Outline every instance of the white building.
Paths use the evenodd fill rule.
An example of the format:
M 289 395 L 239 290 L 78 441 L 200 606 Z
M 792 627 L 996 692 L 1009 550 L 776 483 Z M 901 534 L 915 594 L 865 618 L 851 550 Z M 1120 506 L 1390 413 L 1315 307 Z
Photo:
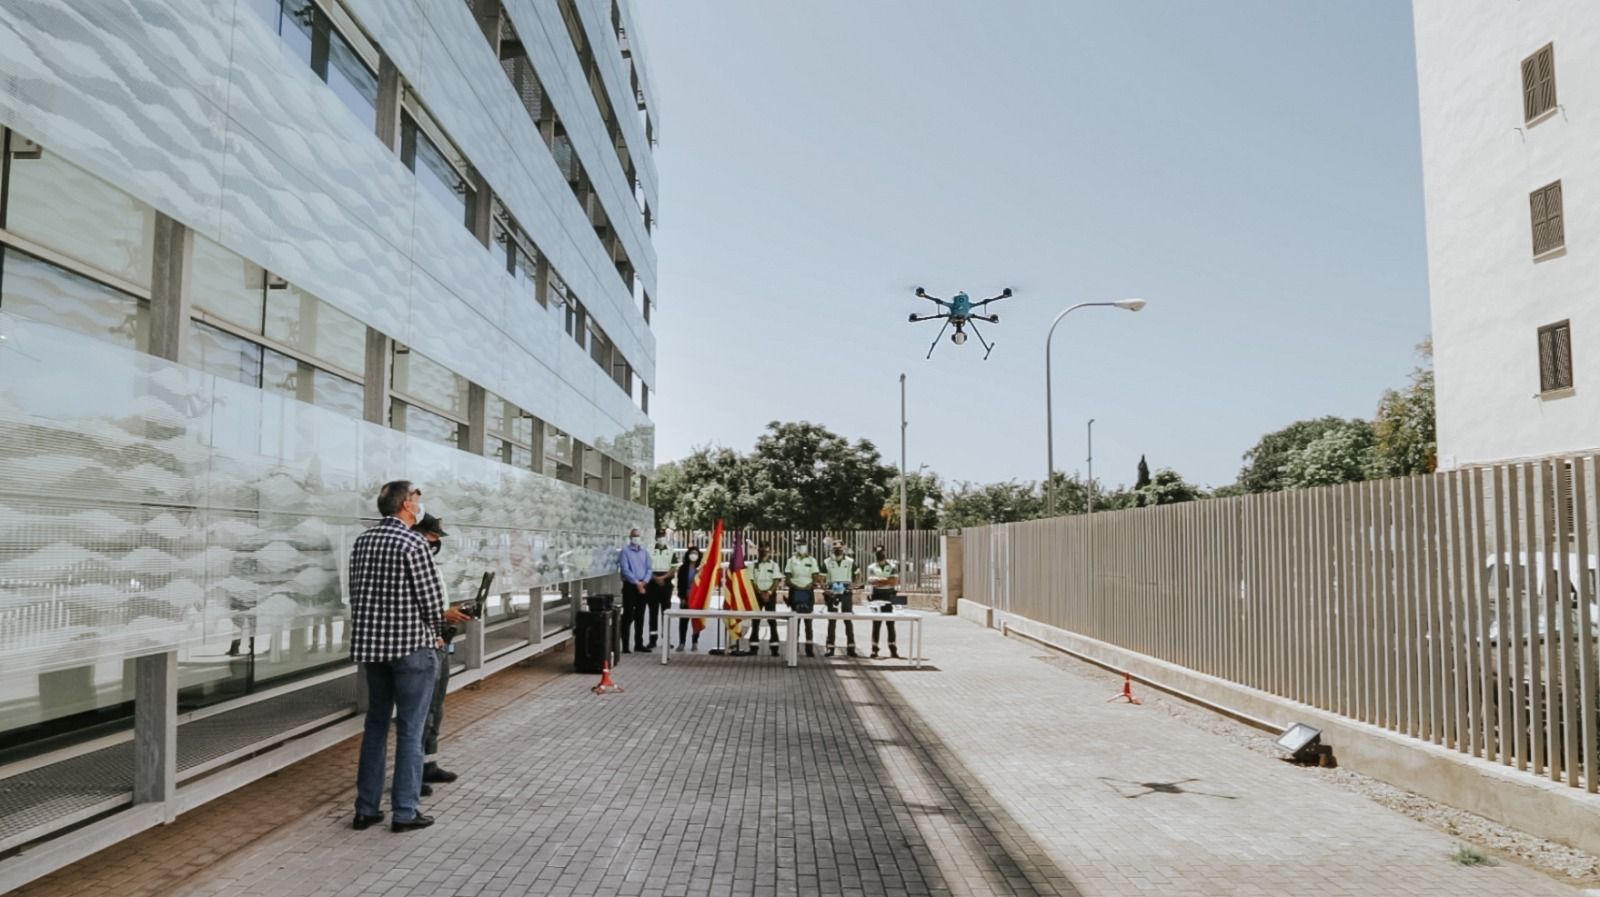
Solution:
M 1600 8 L 1600 4 L 1583 0 L 1413 0 L 1437 390 L 1439 461 L 1446 467 L 1600 448 L 1600 225 Z

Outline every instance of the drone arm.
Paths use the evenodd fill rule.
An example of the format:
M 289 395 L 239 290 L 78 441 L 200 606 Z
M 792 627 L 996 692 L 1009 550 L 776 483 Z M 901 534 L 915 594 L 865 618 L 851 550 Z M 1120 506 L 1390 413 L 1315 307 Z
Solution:
M 949 303 L 945 300 L 921 291 L 916 293 L 917 297 L 933 302 L 942 307 L 948 307 Z
M 1006 299 L 1012 297 L 1012 291 L 1008 288 L 1000 294 L 978 302 L 973 304 L 974 308 L 982 307 L 994 302 Z
M 908 321 L 912 323 L 944 318 L 948 320 L 948 315 L 940 313 L 930 313 L 932 314 L 920 315 L 913 314 L 909 316 Z
M 971 317 L 978 320 L 983 320 L 991 323 L 998 324 L 999 320 L 998 315 L 972 315 Z

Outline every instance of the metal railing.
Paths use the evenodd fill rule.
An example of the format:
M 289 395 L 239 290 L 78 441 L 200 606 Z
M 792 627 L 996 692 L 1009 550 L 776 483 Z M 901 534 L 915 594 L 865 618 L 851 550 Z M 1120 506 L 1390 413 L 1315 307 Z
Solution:
M 965 597 L 1004 611 L 1593 792 L 1600 744 L 1599 607 L 1596 603 L 1597 457 L 1545 459 L 1407 478 L 966 529 L 963 535 Z
M 862 568 L 873 559 L 875 546 L 884 545 L 892 561 L 904 557 L 900 588 L 907 591 L 940 591 L 943 581 L 940 535 L 939 530 L 911 530 L 907 532 L 904 553 L 900 551 L 900 534 L 897 530 L 750 530 L 725 532 L 725 550 L 731 550 L 735 536 L 747 539 L 748 556 L 753 562 L 759 542 L 768 541 L 772 544 L 774 557 L 784 560 L 791 556 L 795 546 L 803 537 L 814 554 L 821 556 L 825 539 L 843 541 Z M 669 533 L 670 545 L 680 549 L 692 545 L 704 548 L 710 541 L 710 532 L 703 530 L 674 530 Z

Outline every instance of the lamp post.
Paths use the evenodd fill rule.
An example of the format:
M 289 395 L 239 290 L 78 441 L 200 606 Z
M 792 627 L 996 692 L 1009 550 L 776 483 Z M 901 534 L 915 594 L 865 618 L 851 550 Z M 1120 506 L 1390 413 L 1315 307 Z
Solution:
M 1091 418 L 1087 423 L 1087 456 L 1086 460 L 1087 468 L 1086 494 L 1087 498 L 1087 513 L 1092 515 L 1094 508 L 1093 448 L 1092 431 L 1095 420 Z
M 1091 307 L 1112 307 L 1137 312 L 1145 306 L 1145 301 L 1141 299 L 1125 299 L 1112 302 L 1099 302 L 1081 303 L 1068 307 L 1057 315 L 1048 331 L 1046 343 L 1046 389 L 1047 467 L 1046 487 L 1047 491 L 1047 514 L 1053 516 L 1055 512 L 1055 497 L 1053 453 L 1053 412 L 1051 366 L 1051 347 L 1053 336 L 1057 326 L 1070 313 L 1080 308 Z

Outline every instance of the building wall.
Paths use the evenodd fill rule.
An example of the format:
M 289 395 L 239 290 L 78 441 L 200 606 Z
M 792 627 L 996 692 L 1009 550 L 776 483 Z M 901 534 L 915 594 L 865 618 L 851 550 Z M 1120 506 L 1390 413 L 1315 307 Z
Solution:
M 441 563 L 451 594 L 468 598 L 482 571 L 496 571 L 495 592 L 523 594 L 616 573 L 616 550 L 628 528 L 652 523 L 644 505 L 533 471 L 239 383 L 32 318 L 0 303 L 0 699 L 0 729 L 126 699 L 123 657 L 179 650 L 182 686 L 233 673 L 221 650 L 242 635 L 266 641 L 282 673 L 339 661 L 334 654 L 280 664 L 280 654 L 318 650 L 319 627 L 344 618 L 344 564 L 350 541 L 374 517 L 373 496 L 386 479 L 413 478 L 452 533 Z M 653 466 L 653 427 L 647 414 L 566 334 L 561 317 L 532 300 L 484 245 L 267 25 L 253 0 L 21 0 L 0 5 L 0 123 L 69 163 L 546 422 L 640 474 Z M 639 307 L 463 0 L 350 0 L 343 5 L 561 276 L 645 384 L 654 383 L 655 342 Z M 506 4 L 647 295 L 655 294 L 655 258 L 633 186 L 625 178 L 554 0 L 515 0 Z M 655 208 L 655 173 L 626 72 L 604 78 L 639 173 L 639 193 Z M 620 53 L 606 0 L 576 0 L 599 61 Z
M 1414 0 L 1437 398 L 1439 457 L 1444 467 L 1600 448 L 1600 304 L 1595 301 L 1600 259 L 1600 123 L 1600 4 L 1546 0 L 1506 3 L 1493 0 Z M 1532 259 L 1529 192 L 1559 179 L 1563 184 L 1567 251 L 1537 262 Z M 1567 397 L 1541 398 L 1537 328 L 1570 318 L 1574 388 Z M 1524 123 L 1520 65 L 1523 59 L 1554 41 L 1558 111 L 1530 127 Z

